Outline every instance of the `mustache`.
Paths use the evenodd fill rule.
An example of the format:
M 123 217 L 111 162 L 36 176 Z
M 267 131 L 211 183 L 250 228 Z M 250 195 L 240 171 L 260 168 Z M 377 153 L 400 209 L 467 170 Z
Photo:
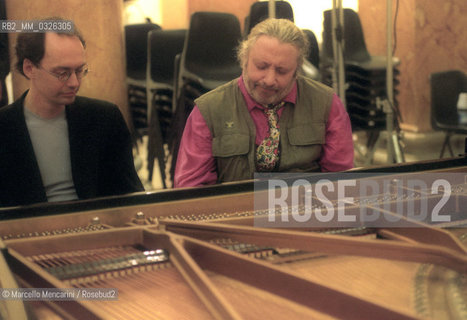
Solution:
M 274 85 L 270 86 L 267 85 L 261 82 L 257 82 L 256 85 L 258 87 L 263 88 L 261 89 L 272 90 L 277 90 L 279 89 L 275 86 Z

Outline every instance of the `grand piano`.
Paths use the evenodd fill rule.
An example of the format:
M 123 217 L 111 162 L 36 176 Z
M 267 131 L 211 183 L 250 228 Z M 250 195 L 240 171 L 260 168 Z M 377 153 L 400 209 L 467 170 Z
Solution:
M 271 209 L 264 201 L 279 192 L 268 183 L 276 177 L 211 186 L 144 193 L 74 202 L 41 204 L 24 207 L 0 209 L 0 231 L 2 254 L 0 258 L 0 284 L 3 289 L 29 288 L 67 290 L 114 289 L 116 299 L 0 299 L 0 318 L 11 319 L 399 319 L 467 319 L 467 172 L 467 157 L 355 170 L 337 175 L 302 175 L 312 189 L 300 189 L 298 204 L 286 197 L 286 206 Z M 347 215 L 373 209 L 381 220 L 358 220 L 348 224 L 334 219 L 329 223 L 288 223 L 270 224 L 272 218 L 303 217 L 307 209 L 315 216 L 333 207 L 344 207 Z M 381 188 L 371 197 L 363 197 L 359 191 L 367 181 L 378 184 L 389 181 L 388 189 Z M 352 180 L 355 186 L 348 189 L 351 202 L 342 204 L 336 192 L 339 182 Z M 332 187 L 310 197 L 314 204 L 307 208 L 307 191 L 316 189 L 322 180 Z M 297 177 L 285 179 L 287 196 L 295 193 Z M 434 181 L 445 180 L 450 184 L 441 186 L 439 194 L 433 192 Z M 425 211 L 435 211 L 442 218 L 437 220 L 430 215 L 414 220 Z M 426 188 L 403 183 L 410 180 L 425 181 Z M 450 197 L 444 202 L 447 189 Z

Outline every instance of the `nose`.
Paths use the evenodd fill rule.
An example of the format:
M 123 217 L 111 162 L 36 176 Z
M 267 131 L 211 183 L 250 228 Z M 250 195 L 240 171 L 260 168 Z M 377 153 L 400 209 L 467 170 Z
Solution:
M 276 80 L 275 71 L 273 68 L 268 68 L 264 77 L 264 83 L 268 86 L 272 86 L 274 85 Z
M 75 72 L 73 71 L 70 76 L 70 77 L 67 81 L 67 85 L 70 87 L 75 87 L 79 86 L 80 82 L 80 78 L 79 80 Z

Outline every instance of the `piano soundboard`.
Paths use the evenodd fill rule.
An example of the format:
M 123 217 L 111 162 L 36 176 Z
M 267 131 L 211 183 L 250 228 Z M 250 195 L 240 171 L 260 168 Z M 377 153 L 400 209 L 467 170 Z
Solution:
M 299 227 L 260 228 L 257 223 L 266 221 L 270 213 L 255 206 L 256 192 L 244 192 L 98 209 L 0 221 L 2 248 L 0 284 L 2 288 L 115 289 L 116 300 L 46 300 L 36 301 L 0 300 L 0 315 L 9 319 L 34 318 L 43 319 L 419 319 L 467 319 L 467 217 L 462 204 L 467 196 L 467 184 L 461 183 L 452 187 L 452 197 L 446 208 L 457 218 L 453 222 L 435 225 L 407 220 L 404 228 L 376 227 L 369 225 L 327 228 L 309 226 Z M 411 200 L 419 211 L 422 198 L 435 203 L 440 201 L 440 196 L 428 194 L 428 190 L 407 190 L 401 199 L 397 194 L 382 193 L 370 201 L 357 197 L 349 211 L 375 207 L 386 215 L 400 214 L 397 205 Z M 464 168 L 455 168 L 447 171 L 461 174 Z M 338 201 L 327 194 L 332 204 Z M 388 204 L 382 211 L 381 204 Z

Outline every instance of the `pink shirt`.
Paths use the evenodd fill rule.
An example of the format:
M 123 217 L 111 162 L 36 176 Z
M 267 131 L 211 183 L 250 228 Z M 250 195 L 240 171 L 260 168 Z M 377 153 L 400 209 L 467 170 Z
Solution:
M 185 187 L 215 184 L 217 180 L 216 161 L 212 154 L 212 137 L 209 128 L 196 105 L 187 120 L 180 145 L 177 161 L 174 180 L 174 187 Z M 340 99 L 334 93 L 328 120 L 326 125 L 325 142 L 322 148 L 322 153 L 319 163 L 323 172 L 341 171 L 353 168 L 354 153 L 351 126 L 349 117 Z M 247 107 L 256 127 L 256 143 L 258 146 L 268 134 L 268 122 L 262 106 L 254 101 L 246 90 L 242 76 L 237 82 L 244 97 Z M 290 102 L 295 104 L 297 96 L 297 87 L 296 83 L 283 101 Z M 280 117 L 284 107 L 277 112 Z

